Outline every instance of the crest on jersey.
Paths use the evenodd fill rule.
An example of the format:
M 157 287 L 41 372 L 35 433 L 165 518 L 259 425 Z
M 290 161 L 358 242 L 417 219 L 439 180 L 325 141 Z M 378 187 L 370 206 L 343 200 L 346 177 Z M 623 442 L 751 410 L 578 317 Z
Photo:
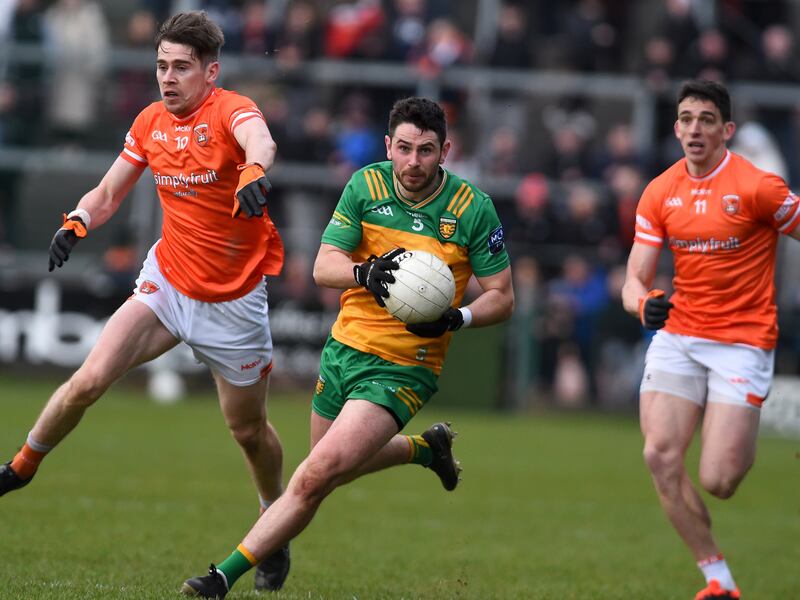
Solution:
M 439 226 L 438 230 L 441 237 L 445 239 L 449 239 L 455 234 L 457 226 L 457 219 L 448 217 L 440 216 L 439 222 Z
M 139 292 L 145 294 L 150 294 L 154 293 L 160 289 L 157 284 L 149 280 L 145 280 L 139 287 Z
M 201 123 L 193 128 L 195 140 L 197 144 L 201 146 L 207 146 L 209 139 L 208 123 Z
M 323 391 L 325 386 L 325 380 L 321 377 L 323 376 L 319 375 L 315 387 L 315 393 L 316 395 L 320 395 Z
M 724 211 L 727 215 L 732 216 L 738 213 L 740 206 L 740 196 L 733 194 L 729 194 L 722 197 L 722 206 Z

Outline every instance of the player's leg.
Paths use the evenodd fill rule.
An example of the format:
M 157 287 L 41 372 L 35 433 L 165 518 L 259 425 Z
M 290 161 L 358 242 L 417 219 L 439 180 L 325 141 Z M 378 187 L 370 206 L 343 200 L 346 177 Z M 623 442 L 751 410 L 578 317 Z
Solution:
M 282 477 L 283 449 L 276 430 L 268 421 L 266 404 L 269 376 L 265 375 L 260 381 L 247 386 L 235 386 L 215 372 L 214 377 L 216 383 L 223 416 L 232 436 L 240 447 L 251 475 L 261 498 L 266 502 L 272 502 L 280 496 L 283 490 Z
M 407 423 L 430 399 L 437 389 L 436 376 L 428 369 L 421 367 L 397 365 L 372 354 L 361 352 L 329 338 L 321 355 L 320 372 L 312 402 L 311 429 L 311 443 L 312 447 L 322 438 L 339 413 L 346 398 L 363 398 L 383 407 L 396 422 L 398 431 L 402 430 Z M 446 490 L 453 490 L 459 481 L 460 465 L 451 452 L 454 435 L 447 423 L 437 423 L 420 435 L 395 435 L 388 443 L 353 474 L 353 478 L 394 466 L 412 463 L 421 465 L 434 471 L 439 477 Z
M 282 476 L 283 450 L 278 434 L 267 418 L 266 398 L 269 378 L 268 373 L 256 383 L 246 386 L 235 386 L 216 373 L 215 377 L 223 415 L 233 437 L 240 447 L 259 494 L 262 514 L 283 492 Z M 287 544 L 259 562 L 256 572 L 255 585 L 256 590 L 277 591 L 283 587 L 290 568 L 290 551 Z
M 679 396 L 663 392 L 646 391 L 641 394 L 640 409 L 640 422 L 645 441 L 644 457 L 651 474 L 662 507 L 673 526 L 698 560 L 719 552 L 711 535 L 711 520 L 706 507 L 687 474 L 684 463 L 686 451 L 694 435 L 695 429 L 702 413 L 702 408 L 694 402 Z
M 293 474 L 283 495 L 274 502 L 260 518 L 231 556 L 220 564 L 219 571 L 223 574 L 226 592 L 240 576 L 264 557 L 273 553 L 299 534 L 310 522 L 324 498 L 340 484 L 349 480 L 354 472 L 371 456 L 385 446 L 397 431 L 396 420 L 383 408 L 365 400 L 349 400 L 333 423 Z M 219 584 L 218 575 L 211 575 L 189 579 L 183 586 L 184 593 L 204 597 L 214 597 Z
M 760 415 L 758 410 L 748 407 L 708 401 L 702 427 L 702 449 L 699 467 L 699 480 L 704 489 L 720 499 L 726 499 L 732 496 L 754 463 Z
M 0 468 L 0 495 L 29 481 L 45 454 L 54 447 L 78 424 L 87 408 L 95 402 L 112 383 L 132 368 L 160 355 L 177 344 L 178 340 L 166 329 L 149 307 L 135 300 L 129 300 L 122 305 L 107 322 L 97 342 L 80 368 L 53 393 L 31 431 L 28 440 L 14 460 Z M 24 483 L 14 486 L 13 475 Z
M 710 370 L 708 381 L 709 390 L 702 430 L 702 445 L 699 469 L 699 482 L 708 492 L 721 499 L 731 498 L 755 461 L 756 447 L 761 405 L 771 385 L 774 360 L 773 352 L 740 344 L 734 345 L 705 342 L 696 350 Z M 703 572 L 708 587 L 698 593 L 698 598 L 737 598 L 739 593 L 732 574 L 723 555 L 717 552 L 701 558 L 697 564 Z

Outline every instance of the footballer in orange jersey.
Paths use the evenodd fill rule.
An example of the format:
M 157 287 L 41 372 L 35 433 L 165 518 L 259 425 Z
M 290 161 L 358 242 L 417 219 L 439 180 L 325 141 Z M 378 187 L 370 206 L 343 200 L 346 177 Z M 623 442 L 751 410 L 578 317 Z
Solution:
M 50 248 L 50 269 L 64 265 L 77 241 L 108 220 L 148 166 L 154 180 L 163 212 L 163 235 L 147 256 L 132 297 L 109 320 L 88 358 L 72 377 L 52 395 L 19 454 L 0 468 L 0 495 L 29 484 L 44 456 L 78 424 L 85 410 L 97 400 L 110 385 L 130 369 L 159 356 L 184 340 L 213 373 L 225 422 L 241 448 L 259 494 L 262 511 L 282 494 L 282 448 L 277 434 L 267 419 L 265 403 L 272 353 L 264 277 L 280 272 L 284 246 L 266 210 L 269 183 L 265 175 L 274 162 L 276 147 L 262 114 L 251 99 L 215 86 L 220 68 L 219 53 L 224 41 L 221 29 L 202 11 L 179 13 L 162 24 L 156 36 L 156 76 L 162 98 L 139 113 L 125 139 L 123 151 L 96 187 L 86 193 L 55 235 Z M 256 589 L 276 590 L 282 586 L 289 569 L 288 546 L 282 546 L 260 564 L 256 574 Z
M 732 496 L 754 462 L 760 409 L 771 385 L 778 328 L 774 284 L 776 249 L 779 233 L 800 239 L 800 202 L 779 176 L 761 170 L 726 148 L 735 131 L 727 89 L 714 81 L 694 80 L 685 83 L 679 93 L 674 131 L 686 156 L 648 184 L 638 204 L 634 242 L 628 261 L 626 282 L 622 292 L 623 305 L 649 329 L 658 330 L 649 347 L 640 392 L 640 421 L 645 441 L 644 455 L 665 513 L 696 559 L 708 585 L 695 596 L 700 600 L 739 598 L 738 587 L 712 535 L 709 512 L 687 474 L 683 460 L 698 423 L 702 420 L 702 448 L 699 466 L 699 482 L 707 492 L 724 499 Z M 670 248 L 674 259 L 673 293 L 669 298 L 664 291 L 652 288 L 662 246 Z
M 183 590 L 187 595 L 223 599 L 234 583 L 258 558 L 270 554 L 306 529 L 321 503 L 335 488 L 360 476 L 395 465 L 412 462 L 432 469 L 448 491 L 458 484 L 460 468 L 452 453 L 452 434 L 447 423 L 437 423 L 420 435 L 402 435 L 398 433 L 436 391 L 436 381 L 451 335 L 462 327 L 492 325 L 510 317 L 514 302 L 510 265 L 502 228 L 490 198 L 475 186 L 451 174 L 442 167 L 449 150 L 444 111 L 433 101 L 423 98 L 405 98 L 393 104 L 385 140 L 388 161 L 369 165 L 355 172 L 346 186 L 324 235 L 314 266 L 314 279 L 319 285 L 343 290 L 340 314 L 322 353 L 311 418 L 311 451 L 291 477 L 285 493 L 261 516 L 230 557 L 205 575 L 186 580 Z M 449 307 L 437 321 L 405 325 L 384 311 L 385 282 L 392 283 L 402 245 L 435 253 L 449 264 L 457 281 L 455 303 L 460 304 L 467 281 L 473 273 L 482 291 L 468 306 Z

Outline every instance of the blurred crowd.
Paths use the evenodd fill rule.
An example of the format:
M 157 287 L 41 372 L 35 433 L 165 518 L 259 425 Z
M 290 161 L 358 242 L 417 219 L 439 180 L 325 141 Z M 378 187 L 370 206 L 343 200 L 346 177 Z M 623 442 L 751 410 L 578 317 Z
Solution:
M 279 162 L 324 164 L 340 187 L 355 168 L 386 157 L 382 139 L 389 107 L 396 98 L 417 92 L 416 81 L 371 87 L 368 76 L 359 85 L 340 86 L 294 75 L 311 61 L 356 61 L 410 66 L 419 78 L 433 80 L 451 67 L 474 67 L 520 73 L 534 71 L 635 77 L 644 82 L 656 104 L 651 133 L 636 132 L 629 104 L 601 101 L 590 95 L 490 91 L 480 115 L 470 87 L 441 89 L 454 147 L 446 166 L 478 184 L 494 179 L 507 183 L 492 193 L 505 226 L 514 262 L 523 323 L 535 341 L 530 377 L 534 391 L 566 403 L 612 406 L 633 402 L 646 338 L 638 323 L 623 312 L 618 299 L 639 196 L 647 182 L 682 155 L 672 134 L 675 84 L 686 77 L 704 77 L 726 82 L 800 84 L 797 36 L 800 8 L 788 0 L 499 0 L 128 0 L 6 0 L 0 4 L 0 40 L 40 48 L 42 60 L 20 60 L 7 56 L 0 66 L 0 147 L 57 147 L 117 150 L 129 122 L 158 95 L 152 70 L 138 65 L 111 64 L 111 48 L 150 49 L 157 24 L 176 9 L 203 8 L 224 28 L 226 56 L 260 57 L 280 73 L 278 78 L 261 76 L 256 70 L 224 79 L 222 85 L 253 97 L 262 108 L 279 148 Z M 337 298 L 314 287 L 309 274 L 321 231 L 338 197 L 337 185 L 325 187 L 276 186 L 271 211 L 285 235 L 290 254 L 285 274 L 275 283 L 273 300 L 312 309 L 331 305 Z M 738 102 L 734 94 L 734 117 L 739 127 L 732 148 L 795 185 L 798 181 L 798 111 L 792 106 Z M 25 173 L 0 163 L 0 246 L 13 247 L 19 185 Z M 781 317 L 786 336 L 778 370 L 798 372 L 800 336 L 788 336 L 800 320 L 800 293 L 786 281 Z M 105 258 L 108 270 L 124 284 L 137 270 L 140 257 L 130 254 L 131 235 L 122 231 Z M 669 289 L 669 269 L 660 285 Z M 654 140 L 645 148 L 640 139 Z

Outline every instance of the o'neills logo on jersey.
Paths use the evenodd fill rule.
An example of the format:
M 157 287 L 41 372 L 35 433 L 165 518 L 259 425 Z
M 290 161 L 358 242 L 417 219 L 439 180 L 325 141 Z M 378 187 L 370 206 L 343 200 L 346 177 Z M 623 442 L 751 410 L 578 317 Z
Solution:
M 154 293 L 160 289 L 157 284 L 149 280 L 145 280 L 139 287 L 139 292 L 145 294 L 150 294 Z
M 731 216 L 736 214 L 739 210 L 740 204 L 740 196 L 733 194 L 729 194 L 722 197 L 722 205 L 723 209 L 726 214 Z
M 208 169 L 205 173 L 195 173 L 193 172 L 188 175 L 181 173 L 177 175 L 171 175 L 158 172 L 154 174 L 154 179 L 157 186 L 174 187 L 172 188 L 184 187 L 188 188 L 191 185 L 201 185 L 210 184 L 218 181 L 219 179 L 215 170 Z
M 724 240 L 719 240 L 712 237 L 708 239 L 696 238 L 692 240 L 681 240 L 670 236 L 669 243 L 670 248 L 675 249 L 687 250 L 691 253 L 712 253 L 718 251 L 728 251 L 740 248 L 741 244 L 739 239 L 733 235 Z
M 449 239 L 455 234 L 457 226 L 457 219 L 440 216 L 439 222 L 439 226 L 438 230 L 441 237 L 445 239 Z
M 201 146 L 207 146 L 209 139 L 209 128 L 207 123 L 202 123 L 194 127 L 194 135 L 196 143 Z

